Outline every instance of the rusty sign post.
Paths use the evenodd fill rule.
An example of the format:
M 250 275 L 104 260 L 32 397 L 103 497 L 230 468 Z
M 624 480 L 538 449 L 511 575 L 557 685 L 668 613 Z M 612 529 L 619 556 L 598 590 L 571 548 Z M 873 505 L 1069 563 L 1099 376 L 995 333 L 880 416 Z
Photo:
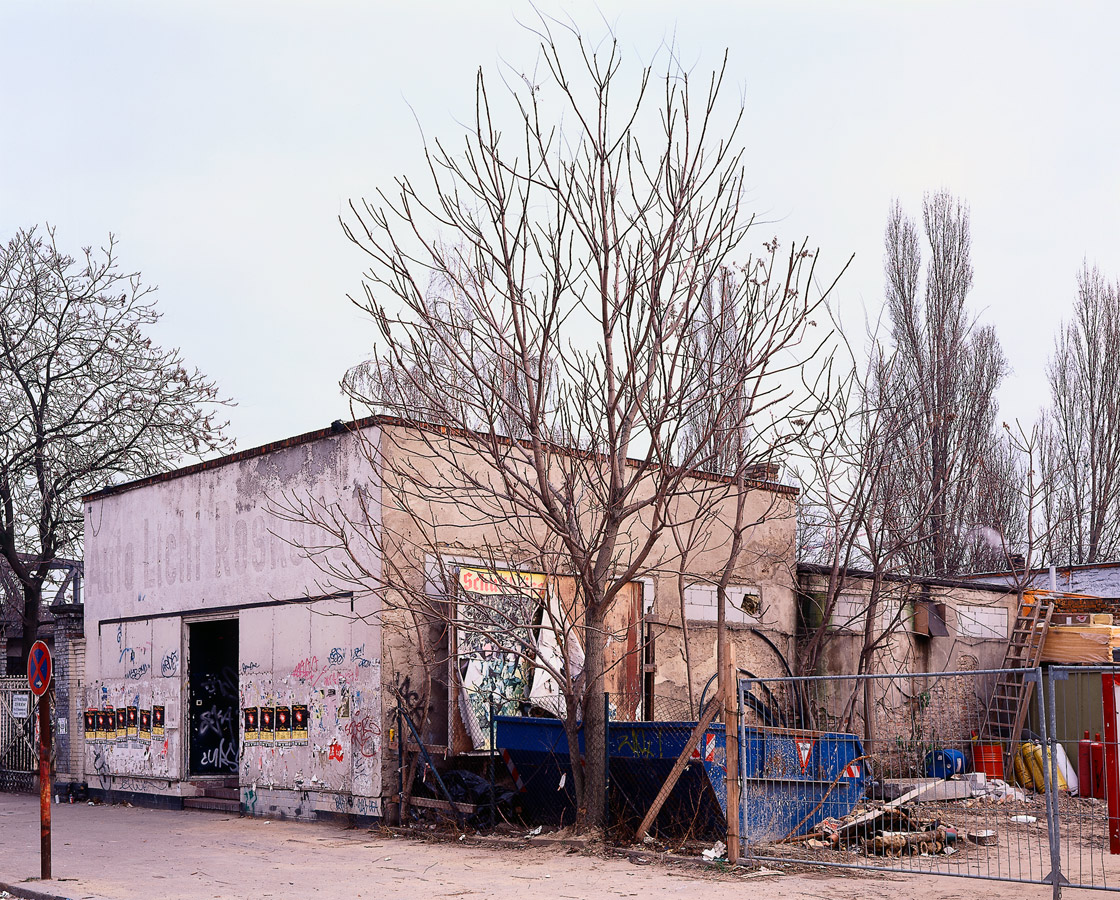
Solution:
M 39 760 L 41 839 L 41 880 L 51 880 L 51 794 L 50 771 L 51 736 L 48 689 L 52 674 L 52 663 L 49 650 L 42 641 L 36 641 L 31 648 L 28 659 L 28 679 L 31 690 L 39 699 Z

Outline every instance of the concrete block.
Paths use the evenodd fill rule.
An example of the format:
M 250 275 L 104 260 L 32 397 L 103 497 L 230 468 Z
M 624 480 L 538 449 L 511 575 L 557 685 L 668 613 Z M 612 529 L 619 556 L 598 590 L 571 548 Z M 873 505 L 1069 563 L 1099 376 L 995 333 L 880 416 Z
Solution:
M 965 799 L 972 797 L 972 782 L 965 778 L 955 777 L 947 780 L 931 778 L 897 779 L 884 779 L 886 784 L 897 785 L 903 794 L 916 791 L 915 795 L 908 802 L 928 802 Z

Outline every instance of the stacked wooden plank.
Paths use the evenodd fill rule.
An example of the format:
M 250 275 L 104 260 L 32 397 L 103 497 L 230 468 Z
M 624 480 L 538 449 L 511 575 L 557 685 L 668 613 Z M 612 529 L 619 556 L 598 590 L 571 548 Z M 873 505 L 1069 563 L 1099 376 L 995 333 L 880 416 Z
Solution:
M 1042 649 L 1041 662 L 1063 664 L 1110 664 L 1114 662 L 1113 650 L 1120 650 L 1120 627 L 1114 626 L 1112 613 L 1054 613 Z

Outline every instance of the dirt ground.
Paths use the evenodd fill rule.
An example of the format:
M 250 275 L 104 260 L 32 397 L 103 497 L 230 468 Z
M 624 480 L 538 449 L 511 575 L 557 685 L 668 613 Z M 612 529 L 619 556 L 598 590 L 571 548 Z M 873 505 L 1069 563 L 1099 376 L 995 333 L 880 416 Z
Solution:
M 54 881 L 39 882 L 39 838 L 37 797 L 0 793 L 0 883 L 62 897 L 113 900 L 129 898 L 294 898 L 298 897 L 433 898 L 482 897 L 507 900 L 693 897 L 701 894 L 705 900 L 792 898 L 831 900 L 872 897 L 944 900 L 965 896 L 991 900 L 1013 896 L 1020 900 L 1052 897 L 1050 887 L 944 877 L 832 871 L 763 874 L 751 870 L 728 874 L 685 865 L 601 854 L 527 840 L 500 847 L 470 838 L 451 842 L 431 842 L 330 825 L 241 818 L 215 813 L 162 811 L 118 806 L 55 805 L 53 809 Z M 1089 896 L 1088 892 L 1066 890 L 1064 897 Z

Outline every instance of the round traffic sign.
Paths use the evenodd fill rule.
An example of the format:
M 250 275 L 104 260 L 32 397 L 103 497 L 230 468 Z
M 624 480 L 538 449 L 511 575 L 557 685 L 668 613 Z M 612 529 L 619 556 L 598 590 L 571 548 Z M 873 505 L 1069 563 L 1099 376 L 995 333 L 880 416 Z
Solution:
M 37 696 L 42 696 L 49 686 L 52 674 L 52 662 L 49 650 L 43 641 L 36 641 L 32 647 L 28 659 L 28 679 L 31 691 Z

